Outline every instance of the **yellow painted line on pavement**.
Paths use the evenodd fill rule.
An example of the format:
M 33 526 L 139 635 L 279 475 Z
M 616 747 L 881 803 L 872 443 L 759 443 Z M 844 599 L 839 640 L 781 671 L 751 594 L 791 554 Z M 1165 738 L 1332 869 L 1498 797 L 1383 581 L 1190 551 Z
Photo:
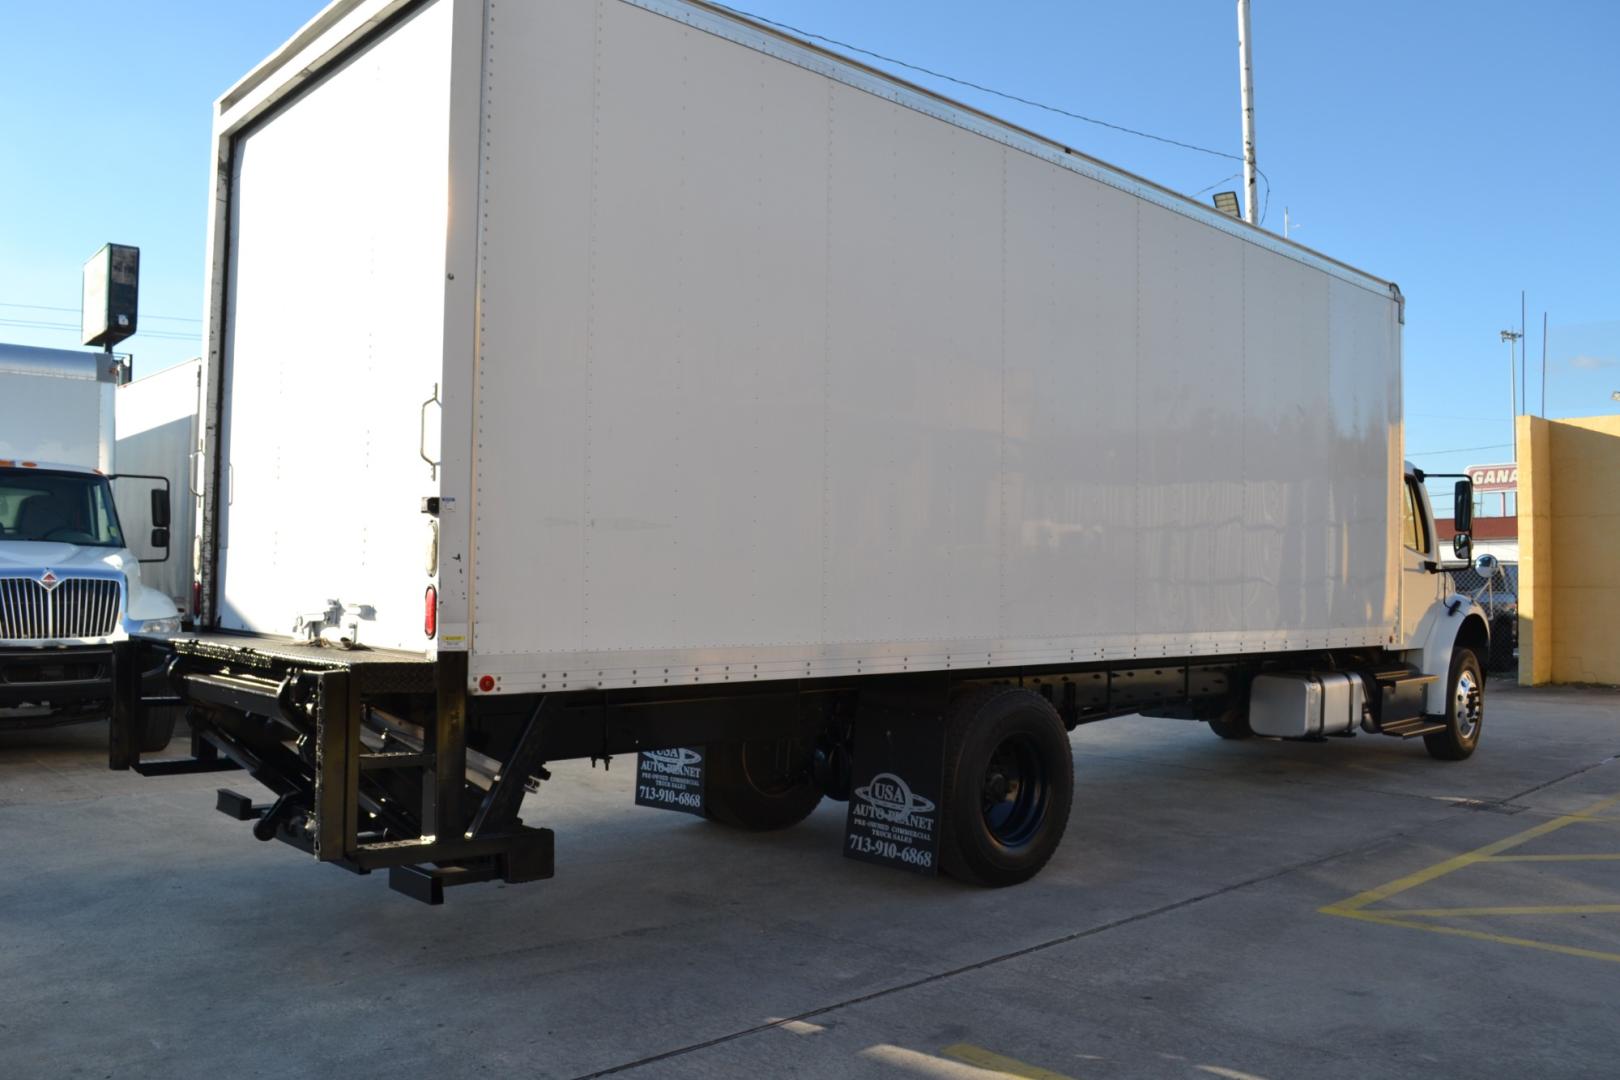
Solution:
M 1544 856 L 1503 854 L 1529 841 L 1574 824 L 1601 819 L 1598 815 L 1620 803 L 1620 795 L 1598 801 L 1584 811 L 1556 818 L 1513 835 L 1319 909 L 1320 913 L 1386 926 L 1391 926 L 1526 948 L 1568 956 L 1620 963 L 1620 953 L 1601 951 L 1417 920 L 1421 917 L 1605 913 L 1620 912 L 1620 905 L 1564 905 L 1558 906 L 1401 909 L 1370 909 L 1368 907 L 1472 865 L 1497 861 L 1578 861 L 1610 858 L 1605 856 Z
M 973 1044 L 957 1043 L 944 1048 L 941 1052 L 945 1056 L 981 1069 L 1027 1080 L 1074 1080 L 1074 1078 L 1047 1069 L 998 1054 Z
M 1596 803 L 1583 812 L 1562 816 L 1474 850 L 1445 860 L 1396 880 L 1319 909 L 1322 914 L 1348 916 L 1372 904 L 1380 902 L 1479 862 L 1492 858 L 1532 840 L 1579 822 L 1590 820 L 1592 816 L 1620 803 L 1620 796 L 1614 796 Z
M 1560 862 L 1583 861 L 1620 861 L 1620 854 L 1531 854 L 1527 855 L 1497 855 L 1483 861 L 1496 862 Z
M 1200 1064 L 1193 1066 L 1198 1070 L 1230 1080 L 1265 1080 L 1265 1078 L 1243 1071 L 1215 1065 Z
M 1603 904 L 1516 906 L 1453 907 L 1418 909 L 1382 909 L 1379 913 L 1406 918 L 1415 916 L 1430 917 L 1509 916 L 1540 915 L 1597 914 L 1620 913 L 1620 904 Z
M 1500 935 L 1440 924 L 1415 922 L 1388 916 L 1380 913 L 1357 910 L 1330 910 L 1324 907 L 1323 912 L 1351 919 L 1382 925 L 1413 929 L 1489 942 L 1523 947 L 1575 957 L 1620 963 L 1620 953 L 1611 953 L 1504 935 Z

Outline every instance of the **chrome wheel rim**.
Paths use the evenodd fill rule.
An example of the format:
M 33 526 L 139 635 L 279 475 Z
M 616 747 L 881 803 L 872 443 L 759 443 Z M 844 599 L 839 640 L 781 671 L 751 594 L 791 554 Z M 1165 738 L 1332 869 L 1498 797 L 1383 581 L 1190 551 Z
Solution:
M 1454 688 L 1454 712 L 1459 736 L 1465 740 L 1472 737 L 1481 719 L 1482 709 L 1481 687 L 1472 670 L 1464 670 L 1459 676 Z

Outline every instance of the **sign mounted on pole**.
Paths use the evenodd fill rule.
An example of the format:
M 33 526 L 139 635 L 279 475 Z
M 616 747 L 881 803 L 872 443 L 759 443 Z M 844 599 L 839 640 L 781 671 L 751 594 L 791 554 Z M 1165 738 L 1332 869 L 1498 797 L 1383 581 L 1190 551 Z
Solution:
M 1491 465 L 1469 466 L 1466 471 L 1476 492 L 1495 492 L 1516 490 L 1518 475 L 1518 465 L 1513 463 Z

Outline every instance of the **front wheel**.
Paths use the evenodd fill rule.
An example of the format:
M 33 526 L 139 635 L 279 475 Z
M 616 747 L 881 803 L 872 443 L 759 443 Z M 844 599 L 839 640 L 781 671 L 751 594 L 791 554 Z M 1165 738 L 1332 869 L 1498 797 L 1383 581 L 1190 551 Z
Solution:
M 1055 852 L 1065 830 L 1073 795 L 1073 760 L 1067 732 L 1058 713 L 1045 698 L 1028 690 L 1001 685 L 967 691 L 953 703 L 947 722 L 941 866 L 950 876 L 994 888 L 1021 883 L 1038 873 Z
M 1476 749 L 1481 732 L 1484 708 L 1484 679 L 1478 657 L 1471 649 L 1461 648 L 1455 650 L 1450 667 L 1446 703 L 1445 730 L 1424 735 L 1425 746 L 1431 756 L 1439 760 L 1456 761 L 1468 758 Z

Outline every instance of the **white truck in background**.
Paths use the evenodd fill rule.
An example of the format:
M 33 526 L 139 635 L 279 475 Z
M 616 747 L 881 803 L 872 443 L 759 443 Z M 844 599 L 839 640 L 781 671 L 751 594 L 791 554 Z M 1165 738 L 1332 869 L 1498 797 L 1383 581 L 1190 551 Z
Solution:
M 166 595 L 142 582 L 141 563 L 168 559 L 168 481 L 160 477 L 116 473 L 115 401 L 119 386 L 128 381 L 128 366 L 107 353 L 0 345 L 0 729 L 105 719 L 118 707 L 120 682 L 137 688 L 141 674 L 126 667 L 120 647 L 132 632 L 169 633 L 181 627 L 177 609 Z M 147 709 L 137 742 L 152 752 L 168 744 L 176 717 L 173 707 Z M 150 525 L 138 535 L 126 532 L 113 489 L 122 480 L 127 508 L 133 499 Z
M 482 0 L 337 0 L 216 103 L 196 631 L 140 637 L 191 710 L 192 757 L 144 764 L 116 721 L 113 762 L 162 773 L 244 768 L 273 799 L 220 791 L 219 809 L 319 858 L 437 903 L 447 885 L 550 876 L 554 836 L 518 818 L 526 787 L 549 780 L 548 761 L 637 753 L 636 801 L 755 830 L 795 824 L 827 797 L 847 800 L 846 855 L 996 886 L 1028 880 L 1054 855 L 1069 818 L 1074 725 L 1142 712 L 1206 721 L 1221 737 L 1421 737 L 1435 758 L 1465 759 L 1481 737 L 1487 626 L 1476 604 L 1451 592 L 1422 474 L 1402 460 L 1401 293 L 1394 285 L 1053 142 L 712 5 L 692 0 L 559 0 L 494 9 Z M 1472 504 L 1466 479 L 1456 490 L 1461 534 Z
M 143 581 L 171 598 L 184 622 L 194 615 L 195 577 L 196 500 L 194 496 L 194 470 L 198 462 L 201 361 L 195 358 L 126 382 L 116 393 L 116 457 L 120 471 L 169 477 L 174 494 L 168 526 L 170 558 L 143 566 Z M 150 503 L 126 497 L 125 482 L 115 482 L 122 522 L 129 536 L 147 536 L 156 525 L 150 513 Z

